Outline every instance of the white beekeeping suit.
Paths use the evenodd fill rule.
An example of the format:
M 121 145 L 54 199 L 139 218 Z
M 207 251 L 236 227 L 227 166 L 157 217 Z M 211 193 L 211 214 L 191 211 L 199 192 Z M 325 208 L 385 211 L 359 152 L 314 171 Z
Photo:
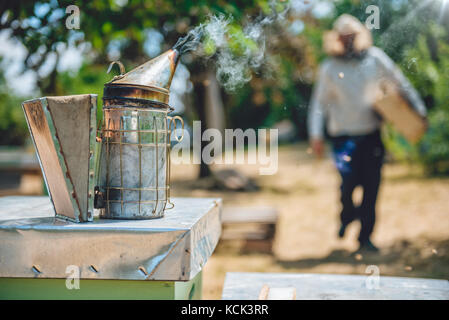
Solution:
M 331 56 L 321 66 L 318 79 L 313 92 L 308 121 L 309 134 L 312 139 L 321 139 L 323 135 L 324 123 L 326 119 L 328 132 L 331 136 L 352 135 L 361 135 L 371 133 L 379 128 L 381 120 L 372 108 L 376 98 L 376 91 L 384 81 L 397 86 L 418 113 L 422 116 L 426 116 L 426 109 L 423 102 L 416 91 L 401 71 L 387 55 L 380 49 L 371 45 L 371 37 L 368 30 L 361 29 L 352 22 L 342 19 L 344 23 L 337 24 L 334 28 L 338 31 L 345 29 L 352 32 L 356 32 L 355 46 L 358 51 L 357 55 L 348 57 L 339 54 L 340 50 L 336 36 L 325 36 L 325 48 Z

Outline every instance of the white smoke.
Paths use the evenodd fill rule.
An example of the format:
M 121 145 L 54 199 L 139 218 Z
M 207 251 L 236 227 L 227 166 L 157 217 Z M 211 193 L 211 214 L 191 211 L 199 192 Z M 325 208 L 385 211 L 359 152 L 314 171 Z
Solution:
M 222 86 L 228 91 L 234 91 L 242 86 L 251 80 L 253 72 L 257 72 L 260 67 L 266 62 L 266 32 L 268 27 L 281 20 L 284 20 L 289 7 L 285 4 L 281 7 L 283 8 L 279 13 L 275 8 L 277 2 L 272 0 L 270 15 L 261 15 L 254 19 L 249 18 L 241 28 L 243 34 L 235 34 L 235 30 L 231 30 L 234 20 L 232 16 L 218 15 L 210 16 L 206 22 L 191 30 L 184 39 L 191 39 L 188 41 L 195 42 L 195 47 L 185 42 L 189 49 L 183 51 L 193 50 L 198 43 L 199 49 L 207 59 L 214 59 L 215 63 L 217 79 Z M 214 51 L 212 57 L 204 53 L 207 52 L 206 45 L 213 43 Z M 239 50 L 232 49 L 232 44 L 237 42 L 240 46 Z
M 231 17 L 227 18 L 224 14 L 217 16 L 211 16 L 207 22 L 199 28 L 203 28 L 204 32 L 214 43 L 218 48 L 226 47 L 228 42 L 227 38 L 228 26 L 232 21 Z
M 214 42 L 216 50 L 214 55 L 216 59 L 216 72 L 217 78 L 221 85 L 228 91 L 234 91 L 242 86 L 251 80 L 253 72 L 257 72 L 260 67 L 266 62 L 266 28 L 278 21 L 285 18 L 286 10 L 279 13 L 272 6 L 272 13 L 267 16 L 261 15 L 255 19 L 248 19 L 242 29 L 244 38 L 237 41 L 249 44 L 244 46 L 242 51 L 237 53 L 231 49 L 230 43 L 234 35 L 229 30 L 234 18 L 221 15 L 212 17 L 204 24 L 204 36 Z

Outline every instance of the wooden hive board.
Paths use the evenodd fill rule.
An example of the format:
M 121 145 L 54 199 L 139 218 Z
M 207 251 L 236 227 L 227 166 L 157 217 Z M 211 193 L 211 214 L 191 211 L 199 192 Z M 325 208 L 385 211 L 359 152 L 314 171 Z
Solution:
M 392 124 L 409 142 L 414 143 L 418 142 L 427 130 L 426 120 L 415 111 L 407 100 L 401 94 L 394 84 L 386 83 L 382 85 L 382 90 L 379 90 L 376 101 L 374 105 L 374 109 L 388 122 Z
M 269 207 L 228 207 L 223 210 L 222 218 L 223 230 L 222 239 L 226 240 L 239 239 L 258 240 L 271 239 L 273 238 L 278 215 L 276 209 Z

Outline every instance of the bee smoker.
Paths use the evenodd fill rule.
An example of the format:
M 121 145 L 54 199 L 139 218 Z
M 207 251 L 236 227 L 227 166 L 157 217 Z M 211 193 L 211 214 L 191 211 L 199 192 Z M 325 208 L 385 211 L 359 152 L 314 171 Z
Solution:
M 103 123 L 101 129 L 101 150 L 98 187 L 96 191 L 97 207 L 102 207 L 101 217 L 116 219 L 146 219 L 162 217 L 165 209 L 171 208 L 169 183 L 170 169 L 170 133 L 176 125 L 176 119 L 183 120 L 178 117 L 172 118 L 167 115 L 173 109 L 168 105 L 169 95 L 169 89 L 180 55 L 176 49 L 171 49 L 163 54 L 125 74 L 117 76 L 104 86 L 103 107 Z M 119 64 L 122 72 L 124 66 Z
M 57 217 L 76 222 L 93 221 L 93 208 L 100 209 L 100 217 L 111 219 L 149 219 L 162 217 L 165 210 L 174 207 L 170 200 L 170 134 L 176 127 L 177 120 L 184 126 L 182 119 L 178 116 L 172 118 L 167 114 L 173 110 L 168 104 L 170 85 L 184 45 L 187 38 L 177 42 L 173 48 L 125 74 L 123 65 L 119 62 L 121 73 L 104 86 L 102 125 L 97 128 L 96 122 L 96 95 L 81 95 L 61 97 L 47 97 L 26 101 L 22 105 L 36 150 L 47 187 Z M 182 136 L 175 138 L 181 142 Z

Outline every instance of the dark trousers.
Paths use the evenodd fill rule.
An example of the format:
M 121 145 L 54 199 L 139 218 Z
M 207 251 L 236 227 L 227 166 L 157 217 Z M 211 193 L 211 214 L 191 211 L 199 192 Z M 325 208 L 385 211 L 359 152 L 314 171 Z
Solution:
M 379 131 L 370 134 L 361 136 L 341 136 L 332 138 L 333 155 L 335 164 L 341 176 L 341 198 L 342 210 L 340 215 L 342 224 L 347 225 L 358 218 L 361 223 L 361 231 L 358 239 L 360 243 L 366 242 L 373 231 L 376 217 L 375 209 L 378 191 L 381 179 L 381 169 L 385 152 Z M 352 200 L 353 190 L 360 185 L 363 189 L 363 198 L 361 204 L 356 207 Z

